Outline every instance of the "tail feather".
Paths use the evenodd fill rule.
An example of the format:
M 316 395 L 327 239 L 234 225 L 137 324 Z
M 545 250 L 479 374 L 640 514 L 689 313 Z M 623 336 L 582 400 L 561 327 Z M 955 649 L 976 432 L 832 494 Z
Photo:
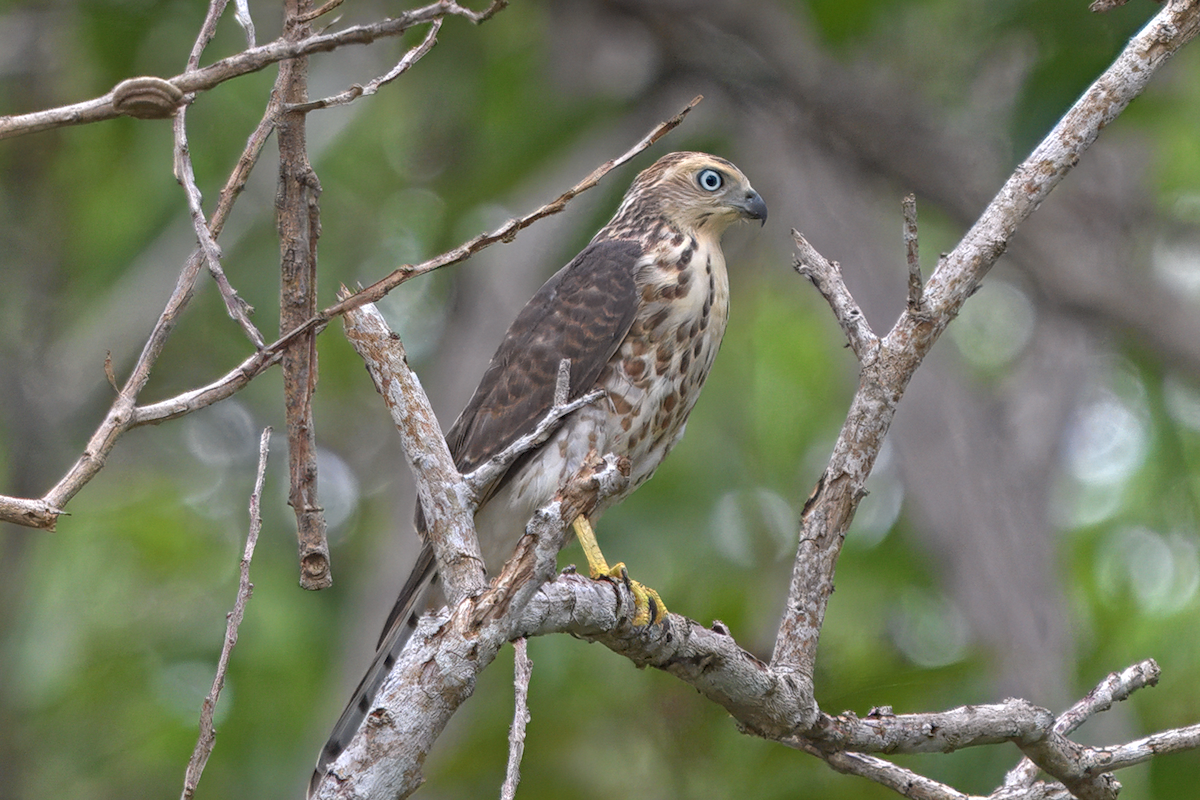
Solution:
M 436 564 L 431 546 L 426 543 L 385 624 L 375 656 L 352 696 L 351 700 L 338 719 L 327 742 L 321 750 L 308 790 L 308 798 L 313 797 L 317 786 L 354 735 L 365 718 L 380 687 L 396 662 L 416 627 L 417 621 L 426 604 L 429 590 L 436 578 Z

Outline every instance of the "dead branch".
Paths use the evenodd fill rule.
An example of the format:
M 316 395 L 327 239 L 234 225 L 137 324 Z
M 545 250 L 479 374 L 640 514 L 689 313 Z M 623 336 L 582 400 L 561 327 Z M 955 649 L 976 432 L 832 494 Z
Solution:
M 423 616 L 407 647 L 378 693 L 366 721 L 310 796 L 316 798 L 405 798 L 421 785 L 424 759 L 457 709 L 472 693 L 478 674 L 493 660 L 500 647 L 514 636 L 516 623 L 539 587 L 553 576 L 558 552 L 568 539 L 568 525 L 581 513 L 588 513 L 600 499 L 616 491 L 628 477 L 628 463 L 609 457 L 589 461 L 550 504 L 537 511 L 512 556 L 487 592 L 461 600 L 447 616 L 445 612 Z M 631 610 L 634 602 L 625 587 L 607 582 L 588 581 L 598 587 L 615 586 Z
M 252 594 L 253 586 L 249 579 L 249 569 L 262 525 L 261 505 L 271 430 L 268 426 L 260 436 L 258 468 L 254 488 L 250 496 L 249 507 L 250 522 L 243 554 L 240 564 L 239 588 L 234 608 L 227 617 L 227 628 L 212 687 L 202 703 L 199 739 L 186 771 L 182 800 L 189 800 L 193 797 L 201 775 L 214 746 L 216 734 L 213 721 L 216 704 L 223 688 L 232 650 L 237 641 L 239 628 L 244 616 L 245 608 Z
M 528 692 L 532 671 L 532 662 L 528 656 L 527 640 L 523 638 L 515 638 L 512 643 L 515 651 L 514 664 L 514 715 L 509 737 L 509 756 L 506 771 L 506 776 L 501 792 L 501 800 L 514 800 L 516 790 L 520 780 L 520 765 L 523 757 L 527 723 L 531 720 L 528 705 Z
M 347 337 L 364 361 L 400 433 L 404 451 L 416 480 L 417 491 L 448 598 L 454 603 L 464 597 L 478 595 L 486 586 L 482 558 L 474 525 L 475 504 L 455 465 L 433 410 L 416 374 L 410 369 L 401 339 L 390 330 L 382 316 L 373 305 L 368 304 L 352 310 L 343 317 Z
M 280 251 L 280 333 L 296 328 L 317 311 L 317 245 L 320 233 L 319 203 L 320 183 L 307 155 L 306 114 L 292 109 L 307 102 L 308 57 L 299 57 L 282 62 L 273 93 L 279 97 L 282 107 L 276 128 L 280 159 L 275 202 Z M 318 379 L 316 331 L 309 330 L 284 351 L 282 363 L 290 480 L 289 503 L 296 515 L 301 587 L 314 591 L 332 585 L 325 517 L 318 498 L 318 479 L 315 425 L 311 403 Z M 283 39 L 299 41 L 311 34 L 308 24 L 296 20 L 309 9 L 308 0 L 287 0 Z
M 962 241 L 940 264 L 924 289 L 925 313 L 919 316 L 906 311 L 882 340 L 877 359 L 862 365 L 860 385 L 828 466 L 803 512 L 800 540 L 791 587 L 772 662 L 775 667 L 790 665 L 811 681 L 817 645 L 841 545 L 898 402 L 919 363 L 1005 248 L 1019 224 L 1028 217 L 1071 169 L 1103 129 L 1142 91 L 1156 71 L 1200 30 L 1200 7 L 1191 2 L 1170 2 L 1129 43 L 1113 64 L 1099 77 L 1010 178 Z
M 484 22 L 508 4 L 506 0 L 494 0 L 482 12 L 475 12 L 450 0 L 440 0 L 427 6 L 400 13 L 394 17 L 373 23 L 355 26 L 333 33 L 312 35 L 293 41 L 281 38 L 267 44 L 250 48 L 208 66 L 183 73 L 166 80 L 182 93 L 194 93 L 209 90 L 228 80 L 258 71 L 278 62 L 337 49 L 344 46 L 369 44 L 380 38 L 398 36 L 415 26 L 448 16 L 461 16 L 475 23 Z M 26 114 L 0 117 L 0 139 L 43 131 L 70 125 L 86 124 L 114 118 L 122 114 L 114 105 L 114 91 L 84 102 Z

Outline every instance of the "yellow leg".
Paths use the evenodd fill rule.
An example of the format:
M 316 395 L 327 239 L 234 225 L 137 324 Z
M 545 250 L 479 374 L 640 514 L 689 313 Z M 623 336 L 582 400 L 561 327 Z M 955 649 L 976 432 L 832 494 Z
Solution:
M 629 578 L 626 567 L 623 563 L 619 563 L 610 568 L 598 546 L 592 526 L 586 516 L 581 515 L 573 522 L 573 527 L 588 562 L 591 578 L 596 579 L 605 578 L 620 579 L 628 586 L 635 599 L 634 625 L 658 624 L 666 617 L 667 610 L 659 594 L 654 590 Z

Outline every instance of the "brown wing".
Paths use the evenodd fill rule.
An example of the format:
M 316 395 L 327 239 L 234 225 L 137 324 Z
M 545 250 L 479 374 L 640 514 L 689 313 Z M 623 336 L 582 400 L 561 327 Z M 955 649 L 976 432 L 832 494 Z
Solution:
M 569 264 L 549 279 L 517 316 L 492 359 L 474 395 L 446 437 L 458 469 L 470 471 L 534 428 L 552 406 L 560 360 L 571 359 L 569 398 L 574 399 L 591 390 L 631 326 L 639 303 L 633 273 L 644 251 L 641 243 L 627 239 L 592 243 Z

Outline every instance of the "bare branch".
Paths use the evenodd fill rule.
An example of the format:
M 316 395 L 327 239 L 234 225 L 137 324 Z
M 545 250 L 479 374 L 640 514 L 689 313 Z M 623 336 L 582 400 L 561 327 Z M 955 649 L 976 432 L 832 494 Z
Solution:
M 826 259 L 797 231 L 793 229 L 792 235 L 798 250 L 793 266 L 798 273 L 809 280 L 829 304 L 839 324 L 845 333 L 851 348 L 862 365 L 874 362 L 878 351 L 879 341 L 842 279 L 839 265 Z
M 280 333 L 293 329 L 314 315 L 317 309 L 317 246 L 320 233 L 319 202 L 321 187 L 307 154 L 306 115 L 287 109 L 307 101 L 308 57 L 299 57 L 282 62 L 273 94 L 278 96 L 283 107 L 278 119 L 279 168 L 275 203 L 280 253 Z M 318 474 L 312 401 L 318 379 L 316 332 L 311 329 L 285 350 L 282 361 L 290 481 L 289 500 L 296 517 L 301 587 L 311 590 L 325 589 L 332 584 L 326 523 L 318 495 Z M 308 0 L 286 0 L 284 38 L 299 41 L 310 34 L 308 24 L 295 21 L 308 7 Z
M 520 780 L 520 766 L 523 756 L 527 725 L 530 720 L 528 705 L 528 692 L 532 671 L 532 662 L 527 655 L 528 642 L 523 636 L 512 641 L 515 655 L 514 666 L 514 716 L 509 735 L 509 757 L 506 770 L 506 776 L 501 792 L 501 800 L 514 800 L 516 790 Z
M 839 751 L 830 752 L 825 751 L 802 739 L 794 739 L 784 743 L 824 760 L 835 771 L 868 779 L 880 784 L 912 800 L 981 800 L 966 795 L 946 785 L 923 776 L 880 758 L 860 753 Z
M 698 95 L 675 116 L 657 125 L 636 144 L 622 155 L 599 166 L 582 180 L 555 199 L 522 217 L 510 220 L 491 233 L 482 233 L 451 250 L 415 265 L 403 265 L 384 278 L 369 286 L 354 293 L 323 312 L 326 318 L 342 314 L 348 310 L 364 303 L 377 301 L 393 289 L 410 279 L 465 260 L 481 250 L 495 243 L 512 241 L 516 234 L 539 220 L 562 211 L 570 201 L 583 192 L 596 186 L 603 177 L 647 149 L 680 124 L 686 116 L 703 98 Z
M 298 41 L 278 39 L 268 44 L 251 48 L 206 67 L 166 79 L 183 93 L 192 93 L 211 89 L 225 81 L 261 70 L 277 62 L 321 52 L 331 51 L 343 46 L 369 44 L 380 38 L 401 35 L 410 28 L 448 15 L 464 17 L 475 23 L 485 21 L 505 6 L 505 2 L 497 0 L 482 12 L 475 12 L 449 0 L 441 0 L 423 7 L 400 13 L 395 17 L 369 24 L 355 26 L 333 33 L 312 35 Z M 27 114 L 0 117 L 0 139 L 42 131 L 64 126 L 91 123 L 114 118 L 121 114 L 113 105 L 113 91 L 88 101 Z
M 898 402 L 917 366 L 1004 250 L 1018 225 L 1029 216 L 1072 168 L 1103 129 L 1142 91 L 1151 78 L 1177 49 L 1192 39 L 1200 28 L 1200 5 L 1171 1 L 1128 44 L 1112 66 L 1099 77 L 1011 177 L 958 246 L 941 263 L 924 289 L 927 316 L 906 311 L 881 343 L 877 359 L 863 366 L 859 387 L 828 467 L 805 507 L 791 586 L 772 661 L 777 666 L 791 665 L 811 680 L 821 627 L 841 546 Z
M 190 214 L 199 244 L 199 251 L 203 256 L 205 264 L 216 283 L 224 301 L 228 315 L 240 325 L 257 349 L 263 347 L 264 341 L 261 334 L 250 320 L 249 315 L 254 310 L 233 288 L 223 270 L 220 262 L 222 254 L 210 228 L 204 217 L 201 194 L 196 184 L 188 144 L 186 129 L 186 106 L 177 109 L 174 120 L 175 149 L 174 154 L 176 180 L 184 187 Z
M 1087 748 L 1087 753 L 1082 760 L 1085 774 L 1091 775 L 1132 766 L 1146 762 L 1155 756 L 1200 748 L 1200 724 L 1159 732 L 1130 743 L 1099 748 Z
M 55 530 L 56 523 L 59 516 L 66 513 L 63 509 L 54 506 L 43 500 L 11 497 L 0 495 L 0 520 L 28 527 L 51 531 Z
M 908 308 L 911 314 L 917 315 L 924 314 L 923 281 L 920 267 L 916 199 L 914 194 L 907 194 L 902 202 L 904 220 L 903 237 L 905 246 L 908 269 Z
M 424 616 L 412 638 L 375 699 L 365 722 L 311 795 L 315 798 L 403 798 L 422 784 L 422 768 L 429 751 L 461 703 L 472 693 L 477 675 L 490 664 L 501 646 L 516 635 L 515 623 L 540 586 L 554 575 L 557 554 L 568 538 L 568 525 L 580 514 L 589 513 L 600 499 L 618 490 L 628 478 L 629 462 L 609 456 L 589 460 L 552 502 L 537 511 L 513 554 L 489 589 L 477 596 L 462 599 L 449 614 Z M 608 581 L 590 582 L 600 587 L 621 586 Z
M 186 63 L 186 71 L 192 71 L 198 68 L 200 59 L 204 50 L 215 36 L 218 22 L 227 5 L 228 0 L 210 0 L 206 16 Z
M 439 18 L 431 22 L 430 29 L 421 43 L 407 51 L 394 68 L 384 75 L 374 79 L 365 85 L 354 84 L 348 89 L 338 94 L 318 100 L 289 106 L 289 110 L 305 112 L 347 104 L 361 97 L 373 95 L 384 85 L 393 81 L 408 70 L 431 50 L 437 42 L 437 35 L 440 30 L 443 20 Z M 343 0 L 334 0 L 337 5 Z
M 1148 659 L 1119 672 L 1111 673 L 1083 699 L 1058 717 L 1054 727 L 1055 732 L 1065 736 L 1077 729 L 1088 719 L 1111 708 L 1113 703 L 1125 700 L 1137 689 L 1157 685 L 1161 671 L 1154 660 Z M 1026 787 L 1032 784 L 1037 776 L 1039 767 L 1027 758 L 1006 775 L 1004 787 Z
M 250 522 L 245 546 L 240 565 L 239 588 L 233 611 L 227 616 L 227 628 L 213 684 L 202 704 L 200 719 L 200 732 L 198 741 L 186 771 L 182 800 L 189 800 L 193 797 L 201 775 L 214 746 L 216 734 L 213 723 L 215 707 L 223 688 L 232 650 L 237 641 L 239 628 L 253 590 L 249 577 L 249 569 L 262 525 L 261 505 L 271 430 L 268 426 L 260 437 L 259 457 L 256 480 L 249 502 Z
M 473 520 L 475 507 L 468 497 L 433 410 L 417 376 L 409 367 L 401 339 L 390 330 L 382 316 L 372 304 L 349 311 L 344 318 L 346 336 L 364 361 L 400 433 L 404 451 L 415 478 L 419 500 L 427 521 L 429 534 L 450 603 L 457 603 L 461 598 L 478 595 L 486 586 L 482 559 Z

